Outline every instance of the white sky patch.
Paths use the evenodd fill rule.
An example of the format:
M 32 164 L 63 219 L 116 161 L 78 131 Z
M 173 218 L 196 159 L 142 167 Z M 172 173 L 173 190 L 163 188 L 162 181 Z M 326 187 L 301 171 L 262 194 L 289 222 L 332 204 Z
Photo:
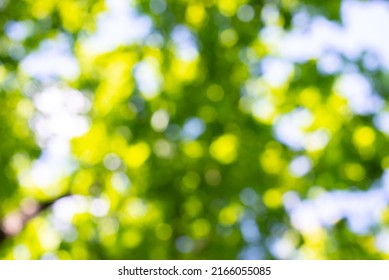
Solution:
M 383 175 L 382 178 L 382 186 L 385 192 L 387 197 L 389 197 L 389 170 L 386 170 Z
M 158 95 L 159 95 L 162 84 L 162 79 L 161 75 L 159 71 L 159 63 L 155 59 L 151 58 L 147 58 L 140 62 L 135 66 L 134 71 L 135 80 L 137 85 L 143 96 L 147 99 L 152 99 Z
M 277 239 L 272 242 L 270 246 L 270 250 L 273 256 L 274 256 L 278 259 L 295 259 L 296 257 L 296 251 L 295 249 L 296 245 L 290 240 L 286 238 L 280 238 L 282 239 Z
M 109 202 L 105 199 L 100 198 L 96 198 L 92 200 L 89 207 L 89 212 L 93 215 L 97 217 L 103 217 L 107 215 L 109 211 L 110 207 L 110 206 Z
M 80 71 L 78 62 L 72 53 L 70 47 L 70 43 L 65 36 L 59 36 L 55 39 L 43 41 L 37 51 L 33 52 L 23 59 L 20 65 L 22 70 L 32 77 L 42 81 L 48 81 L 61 78 L 69 80 L 73 80 L 78 77 Z
M 146 16 L 139 16 L 133 7 L 132 1 L 122 0 L 105 0 L 108 7 L 108 11 L 102 13 L 98 16 L 97 27 L 97 32 L 83 42 L 83 48 L 89 52 L 95 54 L 111 51 L 122 45 L 128 45 L 141 42 L 151 31 L 152 25 L 151 19 Z
M 188 28 L 182 25 L 177 25 L 174 29 L 171 35 L 175 46 L 175 50 L 178 57 L 183 60 L 187 61 L 191 61 L 198 57 L 199 52 L 198 51 L 196 40 L 194 35 L 190 32 Z
M 285 209 L 289 212 L 296 207 L 301 203 L 301 200 L 299 196 L 296 192 L 292 191 L 289 191 L 283 194 L 283 202 Z
M 260 239 L 260 234 L 257 223 L 256 223 L 255 219 L 254 219 L 246 217 L 240 222 L 240 229 L 244 239 L 246 243 L 257 243 Z
M 11 39 L 15 41 L 20 42 L 24 40 L 28 37 L 33 33 L 33 23 L 30 21 L 19 21 L 21 22 L 15 21 L 11 21 L 6 24 L 5 28 L 7 36 Z
M 389 136 L 389 112 L 384 112 L 377 114 L 374 119 L 374 123 L 377 128 L 384 133 Z
M 196 118 L 197 117 L 192 117 L 187 120 L 184 125 L 182 131 L 182 135 L 185 140 L 194 140 L 198 138 L 198 137 L 202 135 L 205 129 L 205 125 L 202 119 Z
M 350 33 L 350 37 L 353 37 L 361 51 L 365 49 L 373 51 L 379 58 L 383 66 L 389 69 L 389 51 L 388 47 L 389 43 L 388 29 L 389 23 L 389 3 L 385 1 L 373 1 L 369 2 L 349 1 L 344 1 L 342 7 L 342 17 L 345 24 L 346 28 Z
M 103 198 L 89 198 L 77 195 L 74 195 L 61 198 L 54 203 L 52 207 L 53 211 L 53 215 L 51 219 L 50 219 L 55 229 L 59 230 L 65 236 L 71 234 L 73 235 L 78 233 L 76 232 L 71 233 L 74 229 L 72 221 L 74 216 L 78 214 L 86 213 L 90 213 L 97 217 L 103 217 L 107 215 L 110 208 L 110 204 L 108 200 Z
M 338 53 L 334 52 L 327 52 L 320 57 L 318 61 L 318 68 L 321 73 L 328 74 L 333 74 L 341 72 L 343 70 L 344 66 L 342 59 Z
M 312 116 L 310 112 L 304 109 L 297 109 L 290 113 L 284 115 L 279 118 L 276 122 L 274 128 L 275 135 L 278 140 L 292 148 L 292 149 L 299 150 L 303 149 L 304 137 L 304 133 L 302 130 L 306 127 L 311 124 L 312 120 Z
M 274 51 L 274 53 L 277 53 L 277 49 L 281 48 L 280 47 L 280 43 L 282 43 L 284 39 L 284 33 L 283 29 L 277 26 L 269 26 L 262 29 L 261 29 L 259 34 L 260 40 L 264 42 L 269 48 L 269 49 Z M 290 58 L 283 53 L 281 53 L 281 55 L 288 59 Z
M 277 140 L 287 145 L 292 149 L 296 151 L 305 150 L 312 152 L 320 150 L 324 148 L 327 144 L 330 138 L 330 134 L 324 129 L 318 129 L 314 131 L 304 131 L 312 124 L 313 118 L 311 112 L 303 108 L 298 108 L 277 118 L 276 122 L 273 126 L 273 131 L 275 136 Z
M 70 152 L 70 145 L 68 141 L 64 141 L 59 138 L 55 138 L 49 142 L 46 148 L 42 153 L 39 159 L 35 161 L 32 165 L 31 170 L 29 170 L 29 174 L 32 186 L 37 186 L 48 192 L 49 194 L 54 195 L 56 194 L 56 190 L 51 190 L 51 185 L 56 182 L 61 178 L 69 174 L 74 171 L 75 167 L 74 163 L 70 160 L 69 156 Z M 29 185 L 27 183 L 27 188 Z
M 383 67 L 389 69 L 389 50 L 387 47 L 389 44 L 389 36 L 387 36 L 387 28 L 389 25 L 389 3 L 384 1 L 358 2 L 360 1 L 343 1 L 342 8 L 342 19 L 343 25 L 331 22 L 322 17 L 315 17 L 306 30 L 299 28 L 285 35 L 280 42 L 280 48 L 281 56 L 297 62 L 301 62 L 320 57 L 329 51 L 335 51 L 340 53 L 351 59 L 355 59 L 366 50 L 373 52 L 377 57 Z
M 87 198 L 80 196 L 68 196 L 70 197 L 65 197 L 58 200 L 54 203 L 52 207 L 54 216 L 56 221 L 62 225 L 71 226 L 74 215 L 81 213 L 87 212 L 89 207 Z
M 292 73 L 293 69 L 293 64 L 287 61 L 277 58 L 267 57 L 261 60 L 261 66 L 263 74 L 263 78 L 266 82 L 272 86 L 279 87 L 286 83 L 288 79 Z
M 291 161 L 289 165 L 289 170 L 291 173 L 293 175 L 297 177 L 301 177 L 305 175 L 310 171 L 312 167 L 312 163 L 310 159 L 308 157 L 304 156 L 298 156 Z
M 285 57 L 293 61 L 302 62 L 322 56 L 326 51 L 335 49 L 340 51 L 340 48 L 348 50 L 349 54 L 353 54 L 354 56 L 359 52 L 353 48 L 355 48 L 355 42 L 348 42 L 349 38 L 342 38 L 341 27 L 337 24 L 329 21 L 322 17 L 316 17 L 310 24 L 308 30 L 298 30 L 287 33 L 280 43 L 280 51 L 283 57 Z M 334 47 L 338 44 L 338 48 Z
M 91 106 L 90 102 L 83 94 L 76 90 L 72 89 L 68 89 L 64 90 L 60 88 L 52 87 L 41 92 L 34 96 L 34 102 L 39 111 L 43 112 L 42 113 L 50 115 L 58 113 L 58 111 L 64 111 L 68 112 L 72 114 L 84 114 L 88 112 Z
M 293 226 L 300 231 L 305 232 L 310 232 L 323 227 L 330 227 L 337 223 L 340 219 L 345 218 L 350 229 L 358 234 L 366 234 L 372 226 L 379 224 L 381 220 L 382 214 L 385 210 L 389 201 L 389 173 L 386 171 L 380 181 L 379 187 L 374 187 L 367 191 L 339 191 L 323 192 L 313 199 L 301 201 L 296 195 L 287 194 L 288 198 L 284 200 L 285 206 L 290 215 L 291 221 Z
M 312 114 L 307 110 L 302 108 L 298 108 L 291 112 L 281 116 L 277 119 L 275 124 L 273 128 L 276 138 L 283 143 L 287 145 L 291 148 L 295 150 L 300 150 L 304 149 L 305 138 L 305 134 L 304 130 L 312 123 L 313 119 Z
M 53 215 L 51 219 L 50 219 L 53 226 L 63 234 L 65 239 L 65 236 L 70 234 L 73 235 L 78 233 L 76 232 L 71 233 L 74 229 L 72 222 L 73 217 L 78 214 L 87 213 L 88 212 L 97 217 L 103 217 L 107 215 L 109 211 L 110 206 L 109 202 L 105 199 L 101 198 L 94 198 L 92 199 L 77 195 L 73 196 L 63 197 L 55 202 L 52 207 L 53 211 Z
M 84 117 L 80 116 L 71 116 L 65 113 L 61 114 L 57 114 L 51 118 L 41 117 L 37 117 L 34 121 L 35 127 L 45 138 L 50 136 L 54 134 L 66 138 L 70 138 L 80 136 L 84 134 L 88 130 L 89 124 L 88 120 Z
M 90 106 L 90 102 L 81 92 L 71 89 L 64 89 L 53 87 L 44 90 L 38 93 L 33 97 L 34 103 L 40 113 L 33 118 L 31 122 L 33 128 L 37 134 L 38 139 L 41 143 L 47 140 L 51 137 L 59 137 L 65 140 L 69 140 L 74 137 L 80 136 L 86 132 L 89 126 L 89 122 L 83 114 L 89 111 Z
M 389 229 L 387 228 L 385 229 L 380 231 L 378 234 L 375 239 L 375 243 L 376 247 L 380 249 L 382 252 L 389 253 Z
M 347 99 L 349 103 L 349 105 L 353 112 L 363 115 L 372 114 L 377 112 L 383 107 L 385 103 L 379 95 L 373 93 L 372 87 L 370 83 L 363 75 L 356 73 L 352 74 L 347 74 L 340 77 L 336 82 L 335 87 L 339 93 Z
M 33 100 L 37 111 L 30 120 L 30 124 L 35 134 L 38 143 L 42 148 L 42 154 L 32 165 L 31 169 L 22 174 L 20 179 L 23 187 L 32 188 L 38 187 L 50 195 L 57 195 L 58 188 L 54 186 L 62 178 L 72 173 L 76 167 L 74 162 L 71 157 L 70 140 L 75 137 L 83 135 L 89 128 L 89 121 L 85 115 L 90 110 L 90 102 L 87 97 L 77 90 L 54 87 L 50 87 L 33 95 Z

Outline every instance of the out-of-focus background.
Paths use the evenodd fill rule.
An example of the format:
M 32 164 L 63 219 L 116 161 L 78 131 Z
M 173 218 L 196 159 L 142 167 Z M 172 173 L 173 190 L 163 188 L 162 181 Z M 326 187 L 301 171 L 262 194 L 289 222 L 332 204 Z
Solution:
M 387 101 L 389 94 L 389 5 L 388 1 L 240 0 L 0 0 L 0 259 L 378 259 L 389 258 L 389 111 Z

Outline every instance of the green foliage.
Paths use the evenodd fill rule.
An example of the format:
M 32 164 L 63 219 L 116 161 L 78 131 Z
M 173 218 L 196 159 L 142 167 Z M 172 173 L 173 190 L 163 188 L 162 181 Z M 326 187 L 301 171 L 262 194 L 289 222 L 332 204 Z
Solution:
M 256 258 L 278 258 L 271 249 L 275 240 L 287 240 L 296 251 L 294 257 L 334 259 L 387 258 L 374 245 L 375 228 L 364 234 L 353 233 L 343 219 L 331 227 L 322 227 L 310 232 L 300 231 L 293 226 L 283 201 L 284 194 L 294 191 L 303 199 L 313 199 L 318 188 L 323 193 L 335 190 L 368 190 L 382 175 L 389 162 L 389 152 L 385 150 L 387 137 L 373 125 L 373 115 L 355 115 L 336 87 L 338 75 L 321 73 L 315 60 L 294 64 L 290 75 L 282 85 L 272 85 L 262 78 L 261 62 L 268 57 L 276 57 L 277 53 L 261 32 L 271 25 L 283 31 L 291 30 L 293 14 L 303 9 L 339 22 L 341 1 L 275 1 L 274 9 L 279 11 L 265 21 L 263 14 L 269 1 L 222 0 L 184 1 L 151 1 L 133 1 L 134 9 L 153 20 L 152 33 L 162 36 L 125 45 L 102 53 L 95 53 L 85 41 L 96 32 L 97 17 L 105 10 L 104 1 L 52 0 L 26 0 L 21 3 L 0 0 L 0 92 L 0 218 L 3 222 L 3 230 L 0 236 L 0 257 L 6 259 L 29 258 L 34 259 L 54 257 L 62 259 L 230 259 L 243 258 L 245 249 L 257 250 Z M 40 185 L 31 178 L 31 170 L 45 154 L 47 141 L 40 141 L 32 121 L 40 112 L 34 99 L 38 93 L 53 86 L 65 90 L 73 87 L 91 102 L 88 131 L 71 139 L 71 172 L 62 172 L 59 179 L 45 186 Z M 76 79 L 56 77 L 47 81 L 30 77 L 23 69 L 21 61 L 48 40 L 54 40 L 61 36 L 67 38 L 81 69 Z M 295 112 L 309 112 L 312 120 L 302 130 L 313 137 L 302 149 L 293 149 L 275 136 L 275 127 L 281 118 Z M 178 27 L 188 29 L 198 48 L 198 54 L 189 58 L 181 57 L 173 37 Z M 31 30 L 28 36 L 20 41 L 11 39 L 4 31 L 13 22 L 24 22 Z M 361 69 L 371 79 L 381 97 L 386 98 L 387 73 Z M 290 164 L 297 156 L 305 156 L 312 164 L 312 170 L 298 177 L 290 171 Z M 143 89 L 136 77 L 143 64 L 146 74 L 159 82 L 156 89 Z M 253 109 L 253 103 L 260 99 L 269 102 L 257 112 Z M 251 241 L 243 236 L 257 231 L 259 236 Z M 383 212 L 379 226 L 383 227 L 389 221 Z M 244 221 L 255 221 L 248 229 L 243 229 Z M 318 139 L 313 136 L 318 130 L 326 135 Z M 141 26 L 122 26 L 123 30 L 137 29 Z M 15 234 L 10 234 L 9 225 L 16 226 Z M 318 144 L 324 137 L 329 143 Z

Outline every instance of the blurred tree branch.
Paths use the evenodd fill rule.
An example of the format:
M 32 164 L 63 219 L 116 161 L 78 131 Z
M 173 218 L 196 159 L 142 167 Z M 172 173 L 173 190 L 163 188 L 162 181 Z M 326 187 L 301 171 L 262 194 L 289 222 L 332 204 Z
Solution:
M 0 222 L 0 244 L 4 242 L 8 239 L 21 233 L 28 223 L 31 220 L 50 207 L 56 202 L 61 199 L 65 197 L 72 196 L 69 194 L 65 194 L 52 200 L 45 202 L 41 203 L 31 200 L 24 204 L 20 206 L 20 208 L 6 215 Z

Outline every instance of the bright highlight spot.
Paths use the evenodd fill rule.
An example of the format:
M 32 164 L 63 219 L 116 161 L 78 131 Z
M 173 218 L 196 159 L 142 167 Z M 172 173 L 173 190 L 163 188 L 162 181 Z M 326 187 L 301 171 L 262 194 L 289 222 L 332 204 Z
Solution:
M 372 145 L 373 145 L 374 142 L 376 138 L 376 136 L 375 132 L 371 127 L 365 126 L 357 129 L 356 130 L 353 135 L 353 141 L 356 146 L 362 148 L 368 147 Z
M 263 196 L 263 201 L 265 205 L 269 208 L 274 209 L 278 208 L 282 206 L 282 193 L 278 190 L 273 188 L 266 191 Z
M 151 125 L 154 130 L 158 132 L 163 132 L 167 127 L 169 123 L 169 117 L 170 119 L 168 112 L 165 110 L 162 109 L 157 111 L 152 115 L 151 121 Z
M 243 208 L 238 204 L 233 204 L 231 205 L 226 207 L 221 210 L 219 214 L 219 221 L 222 225 L 229 226 L 235 224 L 240 218 L 243 211 Z
M 210 147 L 210 152 L 212 157 L 213 157 L 221 163 L 226 164 L 232 163 L 232 162 L 236 160 L 238 153 L 237 148 L 238 150 L 238 141 L 237 137 L 231 134 L 226 134 L 219 137 L 214 141 L 212 143 Z
M 136 144 L 129 147 L 126 151 L 124 156 L 124 160 L 128 167 L 133 168 L 138 168 L 144 164 L 144 163 L 148 158 L 151 152 L 149 146 L 145 142 L 141 142 Z

